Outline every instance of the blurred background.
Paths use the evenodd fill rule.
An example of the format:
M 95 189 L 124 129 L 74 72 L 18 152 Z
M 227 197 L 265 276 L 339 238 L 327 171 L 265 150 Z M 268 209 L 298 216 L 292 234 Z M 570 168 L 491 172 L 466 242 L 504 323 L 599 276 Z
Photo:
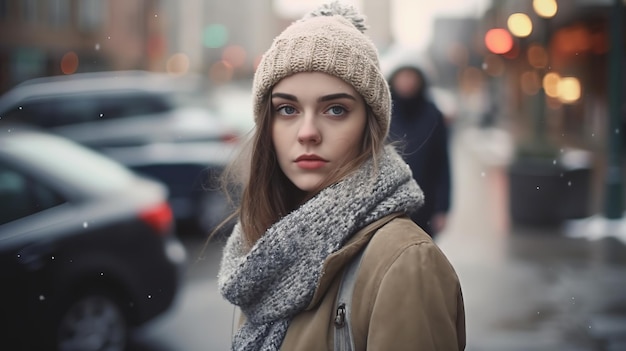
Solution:
M 453 181 L 452 210 L 447 228 L 436 240 L 458 271 L 467 303 L 468 350 L 626 350 L 626 224 L 623 220 L 624 145 L 624 2 L 620 0 L 443 0 L 434 2 L 407 0 L 349 0 L 367 16 L 368 34 L 379 49 L 384 74 L 405 63 L 422 67 L 431 85 L 430 94 L 444 114 L 449 128 Z M 253 128 L 250 89 L 256 65 L 274 37 L 290 23 L 323 2 L 316 0 L 0 0 L 0 123 L 26 123 L 73 140 L 106 155 L 137 173 L 167 185 L 177 236 L 186 247 L 188 262 L 179 297 L 168 312 L 134 331 L 130 340 L 130 350 L 226 350 L 231 332 L 232 310 L 220 297 L 215 287 L 222 239 L 206 242 L 207 234 L 231 209 L 219 193 L 213 177 L 222 171 L 242 138 Z

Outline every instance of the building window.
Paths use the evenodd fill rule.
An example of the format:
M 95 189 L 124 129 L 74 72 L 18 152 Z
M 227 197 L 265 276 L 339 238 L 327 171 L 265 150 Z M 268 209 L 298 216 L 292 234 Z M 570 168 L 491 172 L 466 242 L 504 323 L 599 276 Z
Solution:
M 48 7 L 47 12 L 50 26 L 58 28 L 65 27 L 70 27 L 70 5 L 69 0 L 47 0 Z
M 104 10 L 105 6 L 108 2 L 107 0 L 83 0 L 78 3 L 78 25 L 81 30 L 85 31 L 92 32 L 102 27 L 104 20 L 104 16 L 106 15 Z

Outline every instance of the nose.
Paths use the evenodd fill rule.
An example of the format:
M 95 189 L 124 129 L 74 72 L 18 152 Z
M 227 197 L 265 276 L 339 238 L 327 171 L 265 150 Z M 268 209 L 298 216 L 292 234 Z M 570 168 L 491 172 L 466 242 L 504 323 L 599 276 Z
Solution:
M 298 142 L 302 144 L 309 143 L 318 144 L 321 140 L 321 134 L 320 130 L 316 124 L 314 117 L 308 115 L 303 118 L 298 131 Z

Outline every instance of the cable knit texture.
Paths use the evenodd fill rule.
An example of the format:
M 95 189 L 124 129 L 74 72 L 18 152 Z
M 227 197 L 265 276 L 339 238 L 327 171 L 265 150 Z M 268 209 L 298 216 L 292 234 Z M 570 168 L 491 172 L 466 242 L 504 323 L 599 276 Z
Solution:
M 248 253 L 244 248 L 240 224 L 236 225 L 226 244 L 218 277 L 218 282 L 221 293 L 230 302 L 239 306 L 246 317 L 246 321 L 234 337 L 232 350 L 279 350 L 291 319 L 309 305 L 319 281 L 325 259 L 331 254 L 339 250 L 354 233 L 369 224 L 389 214 L 400 212 L 411 213 L 423 203 L 423 195 L 419 187 L 412 177 L 410 169 L 391 146 L 386 146 L 376 170 L 371 159 L 357 171 L 343 180 L 325 189 L 300 207 L 270 227 Z
M 275 38 L 271 46 L 263 56 L 255 73 L 253 84 L 253 100 L 255 123 L 260 118 L 263 100 L 272 87 L 282 79 L 290 75 L 301 72 L 323 72 L 339 78 L 352 85 L 372 109 L 377 121 L 386 135 L 389 129 L 391 110 L 391 98 L 387 82 L 380 69 L 377 49 L 369 37 L 363 34 L 366 28 L 364 17 L 357 13 L 354 7 L 336 2 L 325 5 L 293 23 Z

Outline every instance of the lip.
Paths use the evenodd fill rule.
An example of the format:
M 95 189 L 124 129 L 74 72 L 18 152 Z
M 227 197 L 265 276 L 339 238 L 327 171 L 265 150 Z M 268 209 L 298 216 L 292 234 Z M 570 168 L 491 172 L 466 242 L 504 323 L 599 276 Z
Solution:
M 312 154 L 302 155 L 295 159 L 295 163 L 296 163 L 298 167 L 308 170 L 312 170 L 321 168 L 326 165 L 328 161 L 319 156 Z

